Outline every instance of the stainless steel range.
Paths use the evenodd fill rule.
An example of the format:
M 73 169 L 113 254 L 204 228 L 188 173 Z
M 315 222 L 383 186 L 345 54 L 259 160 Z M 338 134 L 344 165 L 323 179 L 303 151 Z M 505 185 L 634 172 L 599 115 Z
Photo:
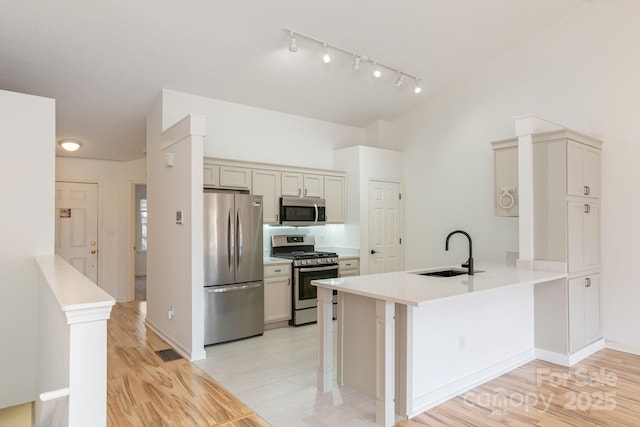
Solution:
M 315 244 L 314 237 L 310 235 L 273 235 L 272 240 L 272 256 L 293 260 L 292 279 L 293 286 L 292 305 L 292 319 L 290 323 L 295 326 L 317 321 L 317 288 L 311 285 L 311 281 L 338 277 L 338 257 L 336 253 L 330 252 L 315 251 Z M 337 298 L 334 291 L 333 303 L 334 317 L 336 317 L 336 310 Z

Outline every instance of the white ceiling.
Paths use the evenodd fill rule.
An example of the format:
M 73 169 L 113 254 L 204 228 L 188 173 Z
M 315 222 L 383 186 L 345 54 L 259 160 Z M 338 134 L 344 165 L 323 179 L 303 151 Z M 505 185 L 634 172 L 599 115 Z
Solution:
M 133 0 L 57 0 L 3 0 L 0 16 L 0 88 L 57 99 L 57 138 L 77 138 L 85 144 L 75 156 L 126 161 L 144 156 L 146 115 L 161 89 L 165 88 L 329 121 L 363 127 L 377 120 L 393 120 L 445 85 L 472 72 L 479 65 L 548 26 L 588 0 L 232 0 Z M 336 54 L 333 62 L 327 66 L 320 60 L 321 48 L 298 38 L 298 53 L 288 52 L 288 35 L 281 30 L 283 26 L 353 52 L 359 53 L 420 77 L 424 91 L 416 97 L 407 83 L 398 89 L 390 72 L 379 81 L 374 81 L 365 65 L 358 72 L 351 70 L 351 57 Z

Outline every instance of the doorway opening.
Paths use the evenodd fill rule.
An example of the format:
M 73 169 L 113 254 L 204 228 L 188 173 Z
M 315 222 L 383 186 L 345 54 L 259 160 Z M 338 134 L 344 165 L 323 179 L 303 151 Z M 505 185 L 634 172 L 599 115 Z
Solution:
M 133 215 L 134 219 L 135 227 L 134 260 L 134 299 L 137 301 L 146 301 L 146 263 L 147 241 L 147 188 L 146 184 L 134 184 L 134 201 L 133 205 L 134 211 Z

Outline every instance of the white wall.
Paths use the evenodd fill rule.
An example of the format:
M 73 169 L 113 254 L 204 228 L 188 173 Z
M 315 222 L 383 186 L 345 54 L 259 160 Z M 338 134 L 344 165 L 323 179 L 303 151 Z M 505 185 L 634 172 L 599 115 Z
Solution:
M 5 155 L 0 158 L 3 183 L 0 191 L 3 207 L 0 211 L 0 235 L 3 243 L 0 248 L 0 340 L 3 344 L 0 353 L 0 408 L 17 405 L 35 400 L 36 370 L 37 289 L 38 281 L 38 269 L 33 256 L 37 254 L 52 254 L 54 249 L 54 169 L 55 147 L 55 100 L 0 90 L 0 141 Z
M 147 118 L 147 161 L 148 177 L 147 188 L 149 219 L 148 223 L 147 278 L 147 323 L 184 356 L 192 360 L 204 358 L 204 325 L 203 312 L 204 308 L 203 229 L 202 193 L 203 183 L 203 148 L 205 121 L 201 119 L 201 136 L 189 136 L 184 126 L 176 125 L 171 135 L 179 134 L 179 140 L 162 133 L 163 99 L 161 94 Z M 166 153 L 173 153 L 175 160 L 174 167 L 166 167 L 165 158 Z M 183 210 L 184 224 L 175 224 L 177 210 Z M 172 307 L 174 316 L 170 319 L 167 314 Z
M 458 227 L 469 231 L 474 238 L 474 251 L 477 259 L 503 259 L 505 250 L 517 250 L 517 219 L 495 218 L 492 212 L 492 182 L 490 141 L 514 136 L 513 116 L 532 113 L 568 128 L 603 139 L 602 278 L 603 323 L 605 338 L 640 350 L 640 337 L 630 325 L 640 324 L 640 312 L 637 308 L 640 292 L 636 277 L 637 251 L 632 244 L 640 240 L 640 224 L 637 220 L 640 200 L 635 194 L 636 185 L 640 180 L 640 146 L 637 135 L 640 112 L 640 57 L 637 53 L 637 42 L 640 38 L 640 3 L 633 0 L 590 1 L 542 33 L 483 66 L 478 66 L 471 78 L 458 82 L 393 123 L 396 137 L 405 151 L 406 167 L 406 244 L 407 268 L 419 267 L 426 261 L 437 264 L 463 261 L 467 250 L 464 243 L 453 245 L 451 253 L 443 252 L 446 233 Z
M 99 221 L 100 240 L 99 244 L 98 285 L 119 301 L 128 301 L 133 298 L 131 281 L 132 273 L 132 233 L 134 224 L 132 224 L 133 206 L 132 183 L 146 183 L 146 158 L 123 162 L 74 158 L 66 157 L 56 157 L 56 181 L 74 181 L 95 182 L 99 183 L 101 214 Z
M 197 114 L 207 117 L 207 135 L 205 139 L 204 153 L 205 157 L 212 157 L 306 167 L 328 169 L 333 167 L 332 150 L 363 143 L 365 136 L 364 129 L 277 112 L 164 89 L 163 94 L 163 130 L 190 114 Z
M 336 168 L 347 172 L 347 222 L 345 226 L 345 246 L 360 249 L 360 272 L 365 275 L 368 271 L 369 250 L 368 227 L 368 184 L 370 180 L 378 180 L 390 182 L 396 182 L 400 184 L 400 191 L 403 192 L 403 178 L 404 156 L 402 152 L 360 145 L 334 151 L 334 163 Z

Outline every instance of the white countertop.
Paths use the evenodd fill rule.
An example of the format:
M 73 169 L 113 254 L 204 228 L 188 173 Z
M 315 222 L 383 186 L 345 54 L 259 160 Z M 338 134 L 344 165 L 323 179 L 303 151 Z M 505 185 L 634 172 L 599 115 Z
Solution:
M 276 257 L 266 256 L 263 259 L 263 264 L 289 264 L 293 261 L 290 259 L 280 258 Z
M 459 269 L 460 266 L 431 268 L 417 270 L 331 279 L 311 281 L 316 286 L 412 306 L 423 306 L 444 298 L 468 296 L 474 293 L 492 290 L 504 287 L 540 283 L 558 279 L 567 278 L 565 273 L 532 270 L 501 266 L 479 264 L 475 270 L 485 270 L 472 276 L 464 275 L 449 277 L 438 277 L 422 276 L 414 273 L 440 270 L 451 268 Z

